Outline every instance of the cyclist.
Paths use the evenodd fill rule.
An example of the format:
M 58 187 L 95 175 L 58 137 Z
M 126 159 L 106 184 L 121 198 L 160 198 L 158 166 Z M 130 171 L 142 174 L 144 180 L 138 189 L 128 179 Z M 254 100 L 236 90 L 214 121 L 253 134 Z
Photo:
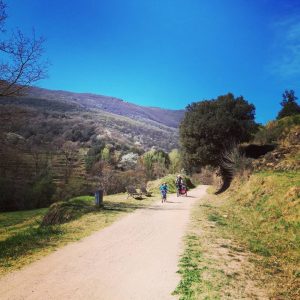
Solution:
M 167 197 L 168 187 L 166 182 L 165 182 L 160 186 L 160 190 L 162 197 L 162 203 L 165 202 L 166 202 Z
M 181 176 L 182 175 L 177 175 L 177 177 L 175 183 L 177 190 L 177 198 L 180 194 L 180 192 L 182 188 L 183 184 L 183 180 Z

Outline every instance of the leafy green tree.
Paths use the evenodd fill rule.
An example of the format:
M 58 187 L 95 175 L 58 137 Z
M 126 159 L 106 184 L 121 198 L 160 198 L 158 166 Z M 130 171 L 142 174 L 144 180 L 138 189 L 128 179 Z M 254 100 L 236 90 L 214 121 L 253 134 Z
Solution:
M 147 152 L 142 156 L 142 164 L 145 169 L 146 175 L 146 177 L 150 179 L 151 178 L 153 177 L 153 166 L 154 162 L 153 160 L 154 150 L 151 150 Z
M 253 104 L 249 104 L 242 96 L 236 98 L 230 93 L 226 95 L 220 96 L 216 99 L 193 103 L 187 106 L 185 115 L 180 127 L 180 138 L 182 149 L 183 160 L 186 168 L 191 171 L 194 167 L 199 168 L 207 165 L 218 166 L 223 152 L 235 144 L 248 141 L 255 130 L 257 126 L 254 120 L 255 108 Z
M 175 173 L 180 172 L 180 171 L 182 167 L 181 161 L 182 161 L 181 155 L 178 149 L 173 149 L 169 154 L 170 164 L 169 169 L 170 173 L 174 174 Z
M 101 141 L 98 140 L 97 142 L 92 145 L 92 146 L 88 151 L 85 157 L 85 166 L 87 171 L 89 172 L 95 163 L 101 159 L 102 155 L 102 150 L 104 149 L 105 145 L 105 143 Z
M 145 169 L 147 179 L 151 179 L 165 175 L 167 170 L 168 170 L 170 164 L 170 160 L 168 154 L 161 150 L 151 150 L 147 152 L 142 156 L 142 163 Z
M 110 148 L 107 146 L 105 146 L 101 153 L 101 159 L 105 161 L 109 161 L 110 159 Z
M 294 115 L 299 114 L 300 114 L 300 107 L 297 102 L 296 102 L 298 98 L 295 96 L 295 92 L 292 90 L 285 90 L 285 91 L 282 96 L 283 98 L 282 102 L 280 103 L 282 107 L 278 114 L 277 119 L 281 119 L 285 117 Z

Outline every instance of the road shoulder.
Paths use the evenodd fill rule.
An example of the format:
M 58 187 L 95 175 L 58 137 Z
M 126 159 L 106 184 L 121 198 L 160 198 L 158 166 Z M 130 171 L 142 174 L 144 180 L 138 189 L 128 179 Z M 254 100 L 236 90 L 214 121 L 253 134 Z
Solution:
M 215 212 L 220 204 L 218 199 L 212 195 L 208 195 L 195 204 L 192 212 L 190 225 L 184 239 L 185 248 L 181 256 L 179 264 L 179 273 L 181 276 L 181 280 L 174 293 L 182 299 L 269 299 L 265 290 L 255 278 L 255 266 L 251 262 L 253 254 L 248 252 L 242 247 L 229 235 L 224 234 L 223 226 L 226 226 L 226 216 L 219 217 Z

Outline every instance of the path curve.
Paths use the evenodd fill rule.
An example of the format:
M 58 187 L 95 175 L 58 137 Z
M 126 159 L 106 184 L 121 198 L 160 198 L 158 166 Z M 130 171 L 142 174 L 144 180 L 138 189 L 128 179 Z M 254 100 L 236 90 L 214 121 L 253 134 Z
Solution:
M 176 197 L 176 195 L 169 195 L 168 202 L 163 204 L 159 202 L 145 209 L 141 209 L 124 217 L 110 226 L 87 237 L 78 242 L 70 244 L 18 271 L 11 273 L 0 279 L 0 294 L 1 299 L 17 300 L 22 299 L 51 299 L 55 300 L 76 299 L 118 300 L 137 299 L 175 299 L 171 294 L 176 287 L 180 279 L 177 273 L 179 256 L 182 250 L 182 241 L 189 219 L 190 210 L 193 204 L 205 194 L 206 186 L 201 186 L 189 192 L 189 197 Z

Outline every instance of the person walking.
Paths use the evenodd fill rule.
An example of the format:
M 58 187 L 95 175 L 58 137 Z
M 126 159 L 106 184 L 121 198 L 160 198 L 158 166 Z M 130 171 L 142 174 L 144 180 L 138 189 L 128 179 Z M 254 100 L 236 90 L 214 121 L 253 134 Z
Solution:
M 166 202 L 167 197 L 168 187 L 166 182 L 165 182 L 160 186 L 160 190 L 162 197 L 162 203 Z

